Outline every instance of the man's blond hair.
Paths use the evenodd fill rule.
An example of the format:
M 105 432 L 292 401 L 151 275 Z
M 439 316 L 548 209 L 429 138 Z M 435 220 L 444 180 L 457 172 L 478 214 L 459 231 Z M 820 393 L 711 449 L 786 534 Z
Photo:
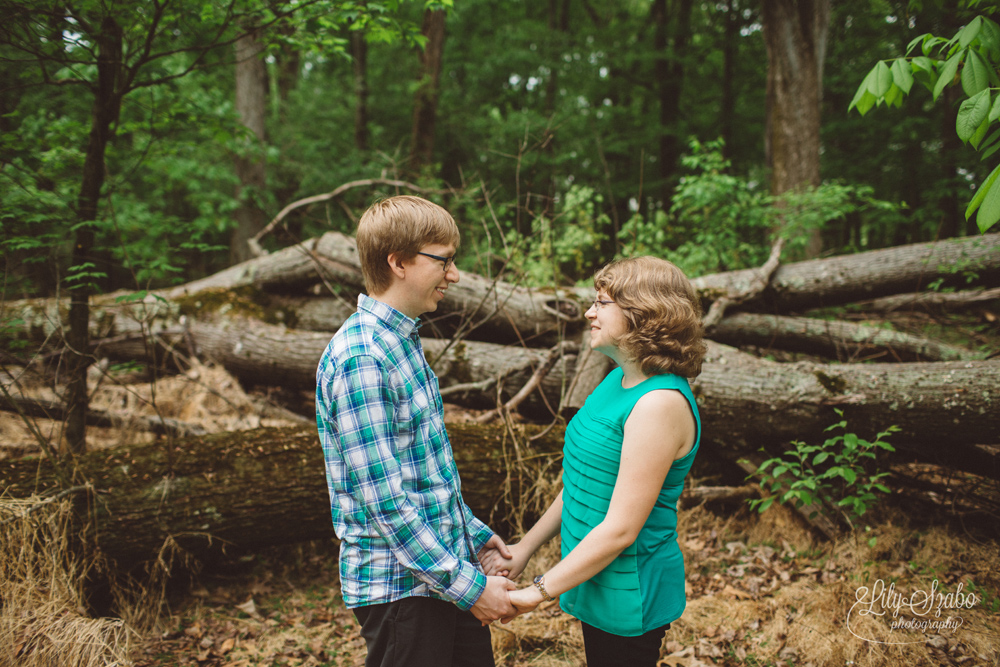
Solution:
M 413 196 L 403 195 L 388 198 L 374 203 L 362 216 L 358 224 L 356 239 L 364 282 L 369 295 L 383 294 L 392 284 L 392 273 L 387 261 L 389 255 L 395 253 L 405 260 L 413 258 L 422 247 L 430 244 L 453 245 L 457 251 L 460 241 L 460 234 L 455 220 L 444 208 L 428 200 Z

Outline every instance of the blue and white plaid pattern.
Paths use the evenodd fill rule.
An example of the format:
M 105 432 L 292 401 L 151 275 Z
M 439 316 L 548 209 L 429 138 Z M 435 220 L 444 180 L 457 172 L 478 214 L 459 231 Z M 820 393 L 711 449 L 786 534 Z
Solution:
M 357 310 L 334 336 L 320 360 L 317 372 L 316 406 L 319 435 L 325 458 L 333 524 L 340 540 L 341 589 L 347 608 L 387 602 L 411 596 L 435 597 L 453 602 L 463 609 L 470 609 L 485 588 L 486 580 L 474 557 L 494 533 L 473 515 L 462 499 L 458 472 L 444 425 L 443 406 L 436 377 L 426 362 L 417 331 L 418 323 L 385 304 L 361 294 Z

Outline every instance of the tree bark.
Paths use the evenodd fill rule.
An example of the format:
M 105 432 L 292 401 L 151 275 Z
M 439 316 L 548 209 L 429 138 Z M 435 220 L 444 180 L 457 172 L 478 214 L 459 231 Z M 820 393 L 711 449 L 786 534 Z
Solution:
M 673 191 L 673 180 L 680 153 L 680 102 L 684 76 L 684 58 L 691 32 L 690 24 L 693 1 L 689 0 L 676 0 L 668 12 L 667 0 L 654 0 L 650 10 L 655 28 L 654 33 L 655 83 L 659 106 L 659 163 L 662 201 L 664 208 L 668 210 Z
M 425 11 L 422 33 L 427 39 L 426 45 L 420 56 L 421 68 L 421 76 L 415 96 L 409 170 L 416 174 L 432 163 L 435 137 L 435 130 L 439 91 L 439 85 L 445 37 L 446 13 L 444 9 L 429 9 Z
M 767 93 L 768 129 L 768 163 L 772 172 L 771 192 L 776 195 L 800 188 L 817 187 L 820 183 L 820 127 L 823 69 L 830 12 L 829 0 L 764 0 L 761 5 L 763 32 L 768 58 Z M 817 229 L 811 236 L 806 256 L 815 258 L 821 250 L 821 239 Z
M 236 226 L 231 236 L 230 247 L 230 260 L 234 265 L 253 256 L 248 243 L 269 221 L 257 201 L 266 186 L 266 171 L 263 147 L 265 139 L 265 124 L 268 95 L 268 76 L 263 57 L 264 46 L 257 31 L 250 31 L 235 42 L 236 61 L 235 92 L 235 104 L 241 123 L 253 137 L 251 141 L 241 142 L 240 152 L 235 156 L 235 170 L 239 183 L 236 194 L 240 204 L 235 212 Z
M 333 536 L 322 452 L 314 427 L 283 429 L 260 429 L 175 440 L 169 453 L 164 442 L 86 454 L 78 459 L 78 477 L 92 482 L 96 495 L 79 499 L 80 515 L 93 518 L 93 536 L 101 550 L 124 570 L 156 557 L 168 539 L 201 559 L 226 550 L 230 553 Z M 557 428 L 531 443 L 527 438 L 543 432 L 538 426 L 515 427 L 519 441 L 516 449 L 504 424 L 491 426 L 450 424 L 448 430 L 461 478 L 464 499 L 476 515 L 501 532 L 505 538 L 511 536 L 510 520 L 531 485 L 562 456 L 562 430 Z M 24 498 L 36 493 L 54 493 L 62 488 L 48 459 L 26 459 L 0 464 L 0 485 L 10 496 Z M 515 449 L 521 453 L 521 461 L 512 461 Z
M 368 47 L 365 35 L 361 30 L 353 30 L 351 34 L 351 50 L 354 81 L 355 103 L 354 142 L 357 150 L 362 153 L 367 152 L 369 147 L 368 112 L 368 99 L 367 56 Z
M 981 359 L 985 355 L 937 341 L 896 331 L 853 323 L 804 317 L 793 317 L 744 313 L 738 313 L 725 318 L 709 331 L 711 338 L 718 342 L 731 345 L 749 345 L 818 354 L 844 362 L 881 357 L 889 361 L 952 361 Z

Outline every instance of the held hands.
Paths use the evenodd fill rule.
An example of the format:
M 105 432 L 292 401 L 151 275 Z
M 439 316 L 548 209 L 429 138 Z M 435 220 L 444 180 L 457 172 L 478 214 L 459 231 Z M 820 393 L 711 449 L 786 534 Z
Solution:
M 472 607 L 471 611 L 476 618 L 481 621 L 483 625 L 488 625 L 496 620 L 516 617 L 518 613 L 517 609 L 511 605 L 508 595 L 510 591 L 514 591 L 517 587 L 515 583 L 501 576 L 488 576 L 486 588 Z
M 518 578 L 525 568 L 532 555 L 518 544 L 503 547 L 507 554 L 505 555 L 498 549 L 489 550 L 485 548 L 480 553 L 480 560 L 487 575 L 496 575 L 505 576 L 512 580 Z
M 498 567 L 492 567 L 487 563 L 494 564 L 501 564 L 510 560 L 512 555 L 507 546 L 499 535 L 494 534 L 478 553 L 478 558 L 484 569 L 485 574 L 489 576 L 506 576 L 510 573 L 508 569 L 502 569 Z

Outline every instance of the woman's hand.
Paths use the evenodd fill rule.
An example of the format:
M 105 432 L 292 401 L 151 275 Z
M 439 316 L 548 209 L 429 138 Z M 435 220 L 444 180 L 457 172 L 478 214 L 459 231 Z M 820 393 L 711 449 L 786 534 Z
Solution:
M 509 598 L 511 603 L 518 612 L 515 616 L 506 617 L 500 620 L 504 624 L 508 623 L 514 618 L 519 615 L 532 611 L 541 603 L 543 599 L 537 588 L 532 586 L 508 592 Z
M 506 547 L 511 557 L 506 559 L 499 550 L 485 550 L 481 554 L 480 560 L 487 575 L 496 575 L 505 576 L 512 580 L 520 576 L 533 554 L 526 548 L 517 543 Z
M 498 535 L 494 534 L 490 539 L 477 554 L 479 560 L 482 565 L 487 576 L 507 576 L 509 571 L 505 564 L 512 559 L 512 555 L 508 547 Z

